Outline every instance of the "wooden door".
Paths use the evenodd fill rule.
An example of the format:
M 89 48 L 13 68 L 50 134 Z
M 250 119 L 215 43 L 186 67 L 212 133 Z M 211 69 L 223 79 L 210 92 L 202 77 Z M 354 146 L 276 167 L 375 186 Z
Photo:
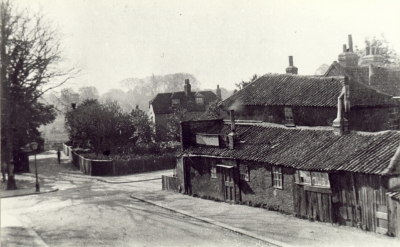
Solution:
M 234 169 L 232 168 L 222 168 L 223 179 L 224 185 L 224 197 L 226 201 L 235 201 L 235 190 L 234 173 Z
M 383 205 L 377 204 L 376 211 L 376 232 L 382 234 L 386 234 L 388 231 L 388 213 L 387 206 Z

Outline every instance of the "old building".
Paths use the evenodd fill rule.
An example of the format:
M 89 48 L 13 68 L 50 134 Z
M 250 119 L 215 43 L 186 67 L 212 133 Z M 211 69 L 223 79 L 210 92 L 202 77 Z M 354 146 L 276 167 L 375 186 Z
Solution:
M 183 91 L 167 93 L 160 93 L 155 96 L 149 103 L 149 114 L 153 121 L 155 125 L 157 137 L 163 140 L 166 138 L 167 132 L 167 127 L 168 117 L 177 109 L 183 109 L 187 110 L 186 119 L 188 120 L 196 117 L 206 110 L 206 106 L 211 102 L 221 98 L 221 91 L 217 85 L 217 94 L 211 91 L 199 91 L 195 92 L 191 91 L 191 85 L 188 79 L 186 78 Z
M 379 53 L 379 49 L 367 47 L 367 55 L 359 60 L 358 55 L 353 52 L 353 46 L 351 36 L 349 36 L 349 49 L 344 45 L 343 51 L 338 58 L 329 68 L 323 76 L 306 76 L 298 75 L 298 68 L 293 65 L 293 57 L 289 56 L 289 66 L 286 70 L 286 74 L 266 74 L 225 100 L 221 102 L 221 107 L 226 111 L 234 108 L 238 119 L 255 120 L 272 123 L 285 124 L 289 126 L 331 126 L 336 113 L 336 99 L 342 92 L 342 85 L 346 84 L 347 99 L 350 103 L 345 117 L 352 122 L 351 129 L 362 131 L 377 131 L 393 129 L 399 129 L 399 109 L 400 89 L 400 68 L 387 67 L 383 66 L 383 58 Z
M 347 76 L 354 80 L 370 87 L 379 92 L 392 96 L 400 96 L 400 67 L 395 67 L 385 66 L 384 62 L 384 58 L 380 53 L 382 52 L 376 47 L 366 47 L 366 55 L 360 58 L 353 51 L 352 35 L 349 35 L 348 39 L 348 49 L 344 43 L 343 47 L 343 51 L 338 58 L 338 62 L 335 60 L 323 76 Z
M 182 152 L 177 163 L 175 177 L 163 177 L 163 184 L 174 183 L 180 192 L 191 195 L 230 202 L 239 202 L 293 214 L 299 217 L 352 226 L 380 233 L 396 234 L 399 224 L 395 215 L 388 211 L 388 202 L 392 203 L 387 194 L 400 185 L 400 149 L 399 145 L 400 131 L 384 131 L 373 133 L 354 131 L 349 131 L 350 124 L 344 118 L 344 109 L 343 98 L 339 98 L 337 116 L 332 127 L 298 127 L 294 128 L 276 124 L 257 121 L 235 121 L 232 113 L 230 122 L 222 119 L 182 122 Z M 396 194 L 392 193 L 390 199 Z
M 288 126 L 331 126 L 336 116 L 336 111 L 337 99 L 344 89 L 347 95 L 346 99 L 348 107 L 346 114 L 346 118 L 352 122 L 350 129 L 364 131 L 376 131 L 392 129 L 398 129 L 399 125 L 398 102 L 389 95 L 381 93 L 370 87 L 348 77 L 338 76 L 325 77 L 317 76 L 304 76 L 293 74 L 267 74 L 258 79 L 247 86 L 230 97 L 221 102 L 221 107 L 227 111 L 231 109 L 235 110 L 237 118 L 244 120 L 255 120 L 272 123 L 284 124 Z M 293 71 L 293 65 L 288 68 Z

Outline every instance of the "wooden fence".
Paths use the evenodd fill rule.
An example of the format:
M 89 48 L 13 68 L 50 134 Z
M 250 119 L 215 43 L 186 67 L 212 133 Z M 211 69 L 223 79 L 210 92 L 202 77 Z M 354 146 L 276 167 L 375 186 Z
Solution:
M 170 169 L 175 168 L 176 160 L 174 156 L 156 157 L 142 157 L 135 159 L 126 161 L 104 160 L 95 160 L 87 159 L 73 151 L 70 147 L 63 144 L 63 150 L 65 155 L 69 156 L 72 164 L 85 174 L 95 176 L 107 176 L 129 174 L 139 173 L 159 170 Z

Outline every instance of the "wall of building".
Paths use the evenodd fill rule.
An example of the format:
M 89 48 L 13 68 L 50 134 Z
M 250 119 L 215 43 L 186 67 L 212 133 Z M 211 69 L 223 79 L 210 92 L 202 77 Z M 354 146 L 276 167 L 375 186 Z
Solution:
M 259 204 L 270 209 L 282 211 L 288 213 L 293 213 L 293 197 L 294 169 L 290 168 L 282 167 L 283 181 L 283 189 L 278 189 L 273 187 L 272 176 L 272 166 L 262 163 L 241 161 L 239 165 L 248 165 L 250 174 L 249 181 L 241 180 L 239 185 L 241 194 L 241 201 L 247 203 L 251 202 L 251 204 Z
M 217 178 L 211 178 L 211 167 L 216 165 L 217 163 L 219 164 L 229 162 L 220 160 L 222 159 L 217 159 L 201 157 L 191 157 L 187 158 L 190 165 L 190 183 L 192 195 L 195 195 L 201 197 L 209 197 L 215 199 L 224 200 L 224 189 L 222 181 L 222 175 L 217 167 Z
M 156 116 L 155 114 L 155 119 L 156 137 L 160 140 L 165 140 L 167 139 L 168 127 L 167 129 L 168 118 L 169 114 L 157 114 Z
M 334 223 L 356 227 L 359 227 L 365 230 L 372 231 L 376 231 L 380 224 L 376 216 L 377 208 L 379 204 L 382 207 L 387 207 L 387 199 L 386 195 L 388 184 L 388 178 L 375 175 L 345 172 L 339 172 L 337 173 L 330 174 L 330 178 L 332 189 L 332 208 Z

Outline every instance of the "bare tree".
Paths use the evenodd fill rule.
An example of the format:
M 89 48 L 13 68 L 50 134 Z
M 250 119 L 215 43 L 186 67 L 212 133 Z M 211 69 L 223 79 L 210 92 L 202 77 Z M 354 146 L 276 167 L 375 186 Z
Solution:
M 62 66 L 63 60 L 60 37 L 56 29 L 52 27 L 51 23 L 47 21 L 41 13 L 33 13 L 27 10 L 20 11 L 8 1 L 2 0 L 1 5 L 1 79 L 3 100 L 2 105 L 2 162 L 6 162 L 9 179 L 6 189 L 16 189 L 13 171 L 12 161 L 13 153 L 15 154 L 20 149 L 15 139 L 18 135 L 18 138 L 24 137 L 26 143 L 32 141 L 29 136 L 30 132 L 35 132 L 39 124 L 45 124 L 53 120 L 48 115 L 45 119 L 39 118 L 33 118 L 38 109 L 45 111 L 51 115 L 52 107 L 43 107 L 44 104 L 38 102 L 38 99 L 46 92 L 62 85 L 79 73 L 79 70 L 72 68 L 65 68 Z M 21 133 L 28 133 L 27 136 L 21 135 Z M 26 124 L 22 125 L 22 123 L 35 123 L 33 124 Z

